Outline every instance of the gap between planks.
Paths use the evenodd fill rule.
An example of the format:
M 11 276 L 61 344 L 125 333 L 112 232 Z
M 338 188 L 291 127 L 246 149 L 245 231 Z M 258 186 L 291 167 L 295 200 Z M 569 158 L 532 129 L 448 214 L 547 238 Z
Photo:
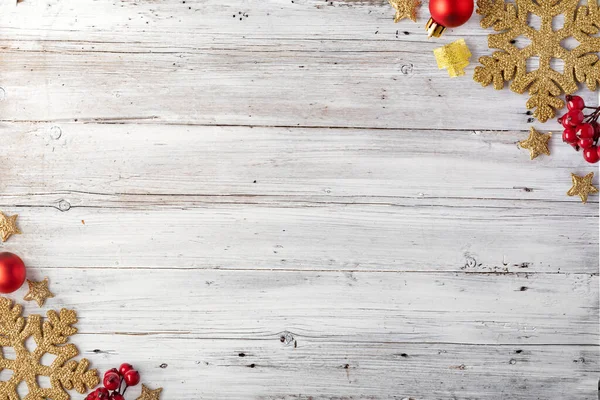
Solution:
M 270 268 L 266 267 L 262 268 L 215 267 L 214 266 L 198 267 L 176 267 L 154 266 L 83 266 L 61 267 L 39 267 L 32 263 L 29 267 L 34 268 L 38 271 L 49 270 L 139 270 L 150 270 L 155 271 L 159 270 L 174 271 L 201 271 L 246 272 L 285 273 L 299 273 L 309 272 L 332 273 L 362 273 L 417 274 L 446 275 L 450 274 L 479 275 L 509 276 L 522 277 L 526 278 L 532 275 L 555 275 L 560 276 L 577 275 L 594 277 L 600 275 L 599 273 L 579 272 L 559 272 L 541 271 L 521 272 L 507 271 L 509 272 L 497 271 L 475 271 L 453 270 L 413 270 L 399 269 L 393 270 L 371 269 L 320 269 L 316 268 L 312 269 L 308 268 L 301 269 L 297 268 Z
M 176 121 L 160 120 L 160 116 L 141 116 L 139 117 L 115 117 L 93 118 L 74 118 L 26 120 L 12 119 L 0 119 L 0 123 L 14 123 L 18 124 L 23 123 L 37 124 L 56 123 L 73 123 L 107 125 L 147 125 L 182 126 L 228 128 L 244 128 L 283 129 L 314 129 L 337 130 L 358 130 L 411 132 L 424 130 L 423 128 L 406 127 L 382 127 L 358 126 L 324 125 L 299 125 L 257 124 L 213 124 L 188 121 Z M 529 132 L 529 128 L 525 129 L 465 129 L 438 127 L 433 126 L 425 130 L 429 131 L 454 132 L 462 132 L 474 134 L 499 132 L 522 133 Z

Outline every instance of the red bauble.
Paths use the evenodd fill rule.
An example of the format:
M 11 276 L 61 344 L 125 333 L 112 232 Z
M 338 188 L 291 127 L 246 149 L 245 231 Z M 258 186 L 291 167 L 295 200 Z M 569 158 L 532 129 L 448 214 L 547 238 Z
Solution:
M 23 261 L 15 254 L 8 252 L 2 252 L 0 255 L 0 293 L 6 294 L 14 292 L 21 287 L 25 280 L 26 276 L 26 270 Z
M 429 7 L 431 17 L 436 23 L 445 27 L 457 27 L 467 22 L 473 13 L 474 7 L 474 0 L 430 0 Z

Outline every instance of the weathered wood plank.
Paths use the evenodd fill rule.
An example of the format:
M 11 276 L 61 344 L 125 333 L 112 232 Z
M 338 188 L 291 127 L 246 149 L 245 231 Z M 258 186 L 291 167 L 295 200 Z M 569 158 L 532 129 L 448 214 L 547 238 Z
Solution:
M 375 205 L 341 206 L 265 206 L 249 204 L 207 205 L 182 210 L 137 210 L 102 208 L 71 208 L 66 214 L 49 207 L 36 210 L 29 208 L 4 208 L 5 211 L 21 213 L 20 226 L 26 234 L 3 244 L 3 248 L 25 254 L 30 264 L 37 267 L 116 266 L 156 266 L 184 268 L 347 270 L 513 272 L 564 272 L 597 273 L 598 242 L 596 217 L 570 216 L 544 215 L 529 215 L 531 210 L 517 211 L 477 208 L 396 207 Z
M 43 3 L 25 2 L 17 7 L 4 6 L 0 18 L 3 51 L 2 55 L 4 100 L 0 105 L 2 120 L 122 120 L 209 124 L 320 126 L 441 129 L 526 129 L 531 116 L 526 113 L 526 96 L 481 87 L 470 79 L 478 56 L 488 53 L 486 32 L 478 27 L 476 16 L 466 26 L 449 33 L 441 40 L 427 40 L 423 26 L 428 11 L 425 4 L 421 23 L 392 23 L 393 10 L 386 2 L 365 3 L 347 2 L 255 0 L 237 4 L 227 4 L 216 0 L 183 2 L 179 0 L 122 2 L 97 1 L 85 5 L 75 0 L 53 0 Z M 450 80 L 445 70 L 439 71 L 431 50 L 458 37 L 466 37 L 474 56 L 466 77 Z
M 565 274 L 482 274 L 426 273 L 346 273 L 342 272 L 178 270 L 149 268 L 48 269 L 36 267 L 30 275 L 39 278 L 49 276 L 52 288 L 58 297 L 47 302 L 47 308 L 74 307 L 81 316 L 80 332 L 88 334 L 112 334 L 116 333 L 146 334 L 167 333 L 175 337 L 204 338 L 258 339 L 271 338 L 286 330 L 299 337 L 354 342 L 378 342 L 492 344 L 583 344 L 596 345 L 599 329 L 597 322 L 598 306 L 597 275 Z
M 590 169 L 578 154 L 556 137 L 551 142 L 552 156 L 529 161 L 529 152 L 517 149 L 517 142 L 527 137 L 525 132 L 478 132 L 329 129 L 312 129 L 143 125 L 133 124 L 117 125 L 57 123 L 53 124 L 4 124 L 0 155 L 11 159 L 3 165 L 4 175 L 0 187 L 3 196 L 24 194 L 28 195 L 71 192 L 77 205 L 103 206 L 102 201 L 76 192 L 88 192 L 104 195 L 145 195 L 250 196 L 259 200 L 264 196 L 286 196 L 302 201 L 359 203 L 363 202 L 392 203 L 417 199 L 427 205 L 444 203 L 447 199 L 478 199 L 482 205 L 488 200 L 530 200 L 572 202 L 569 213 L 597 215 L 595 208 L 578 206 L 579 199 L 564 195 L 571 185 L 570 172 L 585 173 Z M 502 202 L 508 207 L 529 207 L 519 202 Z M 546 206 L 532 202 L 534 209 Z M 590 202 L 597 202 L 597 196 L 590 196 Z M 35 204 L 24 197 L 27 205 Z
M 0 202 L 5 211 L 21 213 L 20 225 L 26 234 L 6 245 L 27 254 L 31 263 L 40 266 L 148 265 L 205 268 L 391 270 L 433 270 L 485 272 L 504 271 L 596 273 L 598 256 L 597 207 L 578 204 L 579 200 L 564 195 L 570 184 L 570 171 L 583 171 L 570 148 L 555 142 L 552 157 L 529 161 L 527 152 L 515 149 L 515 143 L 524 133 L 425 131 L 337 130 L 171 126 L 165 137 L 165 127 L 145 125 L 10 124 L 4 134 L 0 155 L 12 161 L 4 165 Z M 437 145 L 422 147 L 424 136 Z
M 4 211 L 21 213 L 20 224 L 25 233 L 1 245 L 23 256 L 33 279 L 49 276 L 56 295 L 44 309 L 74 306 L 80 316 L 78 344 L 101 370 L 125 361 L 136 363 L 149 385 L 165 387 L 165 397 L 183 400 L 210 399 L 589 399 L 597 396 L 598 360 L 598 208 L 566 197 L 571 172 L 586 173 L 592 169 L 555 136 L 550 157 L 529 161 L 525 152 L 514 148 L 529 127 L 524 96 L 481 88 L 469 79 L 478 56 L 487 53 L 486 32 L 477 27 L 477 18 L 438 41 L 426 41 L 421 23 L 390 24 L 392 12 L 386 1 L 250 0 L 232 5 L 214 0 L 98 1 L 53 0 L 1 5 L 0 24 L 3 72 L 0 94 L 3 172 L 0 182 L 0 205 Z M 465 78 L 451 79 L 436 67 L 431 49 L 465 36 L 474 56 Z M 11 297 L 22 299 L 24 288 Z
M 155 387 L 163 386 L 169 397 L 183 400 L 214 399 L 308 400 L 313 399 L 343 400 L 404 399 L 485 399 L 522 400 L 555 399 L 591 400 L 597 395 L 598 348 L 594 346 L 519 346 L 385 343 L 345 343 L 301 337 L 282 341 L 276 336 L 260 340 L 190 339 L 150 336 L 78 335 L 77 341 L 84 355 L 92 360 L 95 367 L 107 369 L 126 360 L 140 367 L 144 381 Z M 130 394 L 137 394 L 136 388 Z

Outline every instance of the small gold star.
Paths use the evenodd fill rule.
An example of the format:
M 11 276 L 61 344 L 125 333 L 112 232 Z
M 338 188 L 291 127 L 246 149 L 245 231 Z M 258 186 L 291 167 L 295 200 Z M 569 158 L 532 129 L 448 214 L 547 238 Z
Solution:
M 160 394 L 162 392 L 162 388 L 154 389 L 156 390 L 151 390 L 146 386 L 142 383 L 142 392 L 140 396 L 135 400 L 159 400 Z
M 4 213 L 0 211 L 0 233 L 2 241 L 5 242 L 13 234 L 21 234 L 21 232 L 18 228 L 16 224 L 16 220 L 18 216 L 17 214 L 10 216 L 5 215 Z
M 417 19 L 417 10 L 421 4 L 421 0 L 389 0 L 390 5 L 396 10 L 394 21 L 396 23 L 405 18 L 410 18 L 415 23 Z
M 541 154 L 550 155 L 550 151 L 548 147 L 548 143 L 551 137 L 552 133 L 544 134 L 537 131 L 531 126 L 529 136 L 526 140 L 519 142 L 520 148 L 529 149 L 531 161 Z
M 40 308 L 42 307 L 46 300 L 46 299 L 55 297 L 54 296 L 48 289 L 48 279 L 47 277 L 42 281 L 38 282 L 29 280 L 27 280 L 29 287 L 28 293 L 24 296 L 24 300 L 29 301 L 35 300 Z
M 599 189 L 592 185 L 592 182 L 595 173 L 591 172 L 584 177 L 580 177 L 572 173 L 572 179 L 573 185 L 567 193 L 568 196 L 573 196 L 578 195 L 583 203 L 587 202 L 588 195 L 591 193 L 598 193 Z

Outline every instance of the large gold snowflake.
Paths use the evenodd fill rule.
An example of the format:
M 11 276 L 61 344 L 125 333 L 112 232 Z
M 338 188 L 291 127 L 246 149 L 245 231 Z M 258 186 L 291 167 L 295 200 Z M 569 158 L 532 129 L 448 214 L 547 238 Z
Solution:
M 578 82 L 584 82 L 590 90 L 595 90 L 600 80 L 600 63 L 596 53 L 600 51 L 600 38 L 592 36 L 600 31 L 600 10 L 595 0 L 590 0 L 586 6 L 579 6 L 579 0 L 515 0 L 516 4 L 508 3 L 504 0 L 478 0 L 478 13 L 482 15 L 481 26 L 485 28 L 493 27 L 499 33 L 489 34 L 488 43 L 489 48 L 500 49 L 489 56 L 483 56 L 479 60 L 482 65 L 475 69 L 474 80 L 486 86 L 493 82 L 495 89 L 503 89 L 505 81 L 512 81 L 510 88 L 513 92 L 524 93 L 528 88 L 530 96 L 526 104 L 527 108 L 535 109 L 533 116 L 543 122 L 555 116 L 555 109 L 563 108 L 564 102 L 558 97 L 563 93 L 571 94 L 578 90 Z M 533 71 L 527 71 L 527 60 L 532 57 L 539 57 L 539 66 Z M 539 29 L 531 27 L 528 20 L 530 14 L 540 17 L 541 25 Z M 570 50 L 562 46 L 561 42 L 568 38 L 574 38 L 579 44 Z M 518 48 L 514 43 L 520 35 L 528 39 L 532 42 L 523 48 Z M 553 18 L 564 14 L 564 25 L 553 30 Z M 556 71 L 552 66 L 553 58 L 562 60 L 564 67 L 563 72 Z
M 6 358 L 4 350 L 0 350 L 0 371 L 7 369 L 12 371 L 12 376 L 8 380 L 0 382 L 0 400 L 20 400 L 17 388 L 21 382 L 26 382 L 28 392 L 24 400 L 69 400 L 70 396 L 65 390 L 75 389 L 80 393 L 85 393 L 86 387 L 91 388 L 99 383 L 98 375 L 96 370 L 88 370 L 89 360 L 83 359 L 79 362 L 70 359 L 80 354 L 74 344 L 66 344 L 68 337 L 73 335 L 78 331 L 73 325 L 78 321 L 74 310 L 63 309 L 58 313 L 54 311 L 48 311 L 46 320 L 42 322 L 41 316 L 33 314 L 26 318 L 22 316 L 22 307 L 5 298 L 0 297 L 0 348 L 10 347 L 14 349 L 15 359 Z M 41 388 L 38 380 L 39 376 L 49 377 L 51 388 Z M 49 366 L 41 364 L 42 358 L 46 354 L 57 356 Z M 24 343 L 30 337 L 34 339 L 36 348 L 30 352 Z

